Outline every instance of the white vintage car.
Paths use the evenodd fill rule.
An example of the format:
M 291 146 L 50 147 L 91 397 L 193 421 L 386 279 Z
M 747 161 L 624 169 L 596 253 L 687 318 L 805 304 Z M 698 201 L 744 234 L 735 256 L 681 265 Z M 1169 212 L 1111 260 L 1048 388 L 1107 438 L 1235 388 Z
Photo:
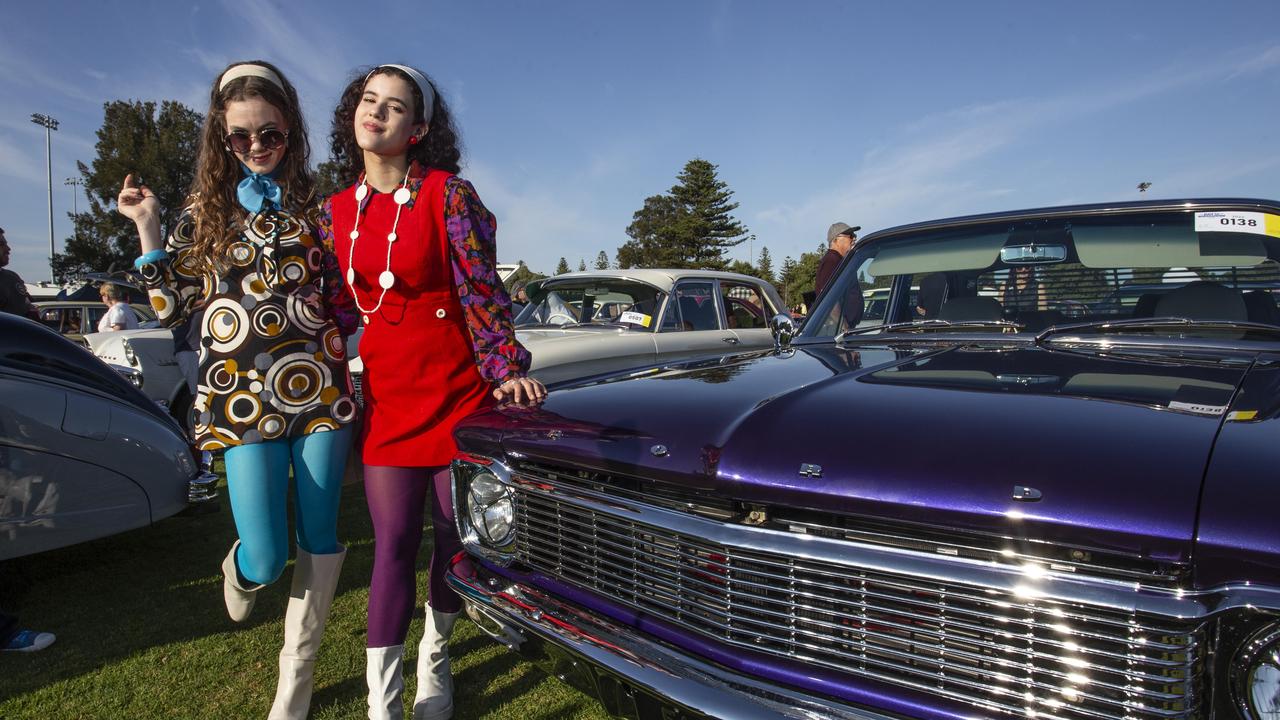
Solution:
M 527 288 L 530 301 L 515 319 L 517 337 L 532 355 L 531 374 L 547 384 L 593 375 L 732 350 L 760 349 L 773 346 L 768 320 L 786 308 L 774 287 L 761 279 L 735 273 L 695 270 L 633 269 L 588 271 L 564 274 L 532 283 Z
M 166 328 L 150 328 L 86 334 L 83 338 L 95 356 L 114 367 L 138 387 L 145 395 L 165 408 L 186 429 L 190 429 L 189 414 L 193 398 L 182 370 L 175 358 L 175 346 L 173 330 Z

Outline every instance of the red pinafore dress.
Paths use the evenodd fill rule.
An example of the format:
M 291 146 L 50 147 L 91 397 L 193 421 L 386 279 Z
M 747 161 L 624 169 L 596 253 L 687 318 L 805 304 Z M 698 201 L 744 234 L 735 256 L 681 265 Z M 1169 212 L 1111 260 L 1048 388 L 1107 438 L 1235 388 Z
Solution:
M 367 321 L 358 347 L 363 369 L 364 416 L 362 458 L 365 465 L 401 467 L 431 467 L 449 464 L 458 449 L 451 433 L 459 419 L 494 403 L 490 387 L 477 370 L 471 339 L 457 294 L 444 218 L 446 183 L 452 176 L 445 171 L 429 170 L 416 196 L 401 210 L 389 266 L 396 279 L 376 312 L 360 313 Z M 373 309 L 382 291 L 377 279 L 387 267 L 388 236 L 395 222 L 397 207 L 392 193 L 377 193 L 370 187 L 355 241 L 350 237 L 356 218 L 355 185 L 331 198 L 332 228 L 336 252 L 344 279 L 350 266 L 355 268 L 355 291 L 360 307 Z

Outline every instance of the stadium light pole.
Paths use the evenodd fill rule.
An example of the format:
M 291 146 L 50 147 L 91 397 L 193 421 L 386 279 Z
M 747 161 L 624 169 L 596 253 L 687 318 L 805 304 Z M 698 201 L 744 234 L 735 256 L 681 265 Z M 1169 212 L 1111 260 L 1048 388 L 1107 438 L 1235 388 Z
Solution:
M 58 129 L 59 121 L 46 114 L 32 113 L 31 122 L 46 128 L 46 154 L 48 189 L 49 246 L 49 260 L 51 275 L 51 280 L 55 280 L 54 273 L 54 237 L 52 187 L 51 158 L 51 132 Z

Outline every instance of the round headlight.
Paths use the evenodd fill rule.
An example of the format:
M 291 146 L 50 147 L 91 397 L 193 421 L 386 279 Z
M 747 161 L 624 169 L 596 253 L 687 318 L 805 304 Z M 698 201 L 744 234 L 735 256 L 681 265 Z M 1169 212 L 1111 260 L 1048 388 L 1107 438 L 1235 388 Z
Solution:
M 1237 655 L 1232 668 L 1233 687 L 1237 706 L 1246 718 L 1253 720 L 1270 720 L 1280 717 L 1280 625 L 1271 625 L 1251 637 Z
M 128 339 L 122 339 L 123 353 L 126 360 L 130 365 L 136 366 L 137 364 L 136 354 Z
M 513 498 L 510 489 L 489 472 L 482 472 L 472 478 L 467 494 L 467 510 L 470 523 L 480 537 L 488 544 L 498 546 L 505 544 L 510 538 L 513 530 L 514 510 Z

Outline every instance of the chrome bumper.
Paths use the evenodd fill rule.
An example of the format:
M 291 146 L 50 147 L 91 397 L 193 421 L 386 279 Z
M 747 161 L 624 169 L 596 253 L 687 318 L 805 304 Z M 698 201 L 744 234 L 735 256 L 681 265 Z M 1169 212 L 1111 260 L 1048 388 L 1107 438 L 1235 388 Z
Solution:
M 468 615 L 490 636 L 564 682 L 599 700 L 611 714 L 623 718 L 642 720 L 650 718 L 720 718 L 736 720 L 813 720 L 820 717 L 841 720 L 892 720 L 890 716 L 846 706 L 810 696 L 711 664 L 553 597 L 533 587 L 515 582 L 476 566 L 476 570 L 454 564 L 446 580 L 466 600 Z

